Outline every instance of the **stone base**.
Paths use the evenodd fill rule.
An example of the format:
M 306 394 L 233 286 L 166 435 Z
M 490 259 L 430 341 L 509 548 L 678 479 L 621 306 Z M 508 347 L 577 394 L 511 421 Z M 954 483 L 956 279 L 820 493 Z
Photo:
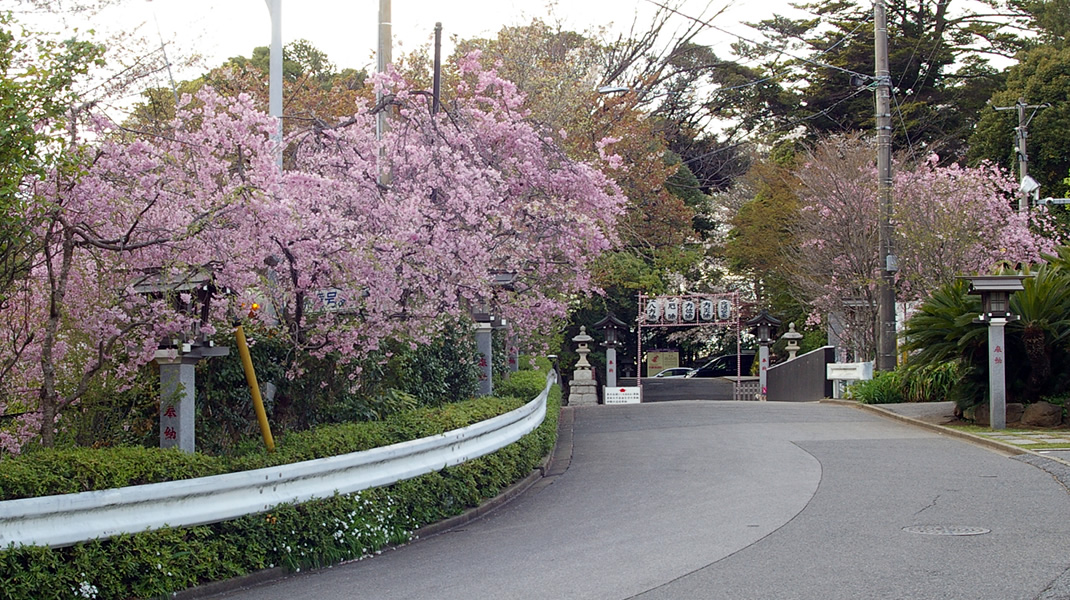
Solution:
M 587 370 L 579 371 L 574 372 L 574 378 L 569 384 L 569 389 L 568 406 L 572 407 L 579 406 L 593 406 L 598 404 L 597 383 L 592 376 L 591 371 Z

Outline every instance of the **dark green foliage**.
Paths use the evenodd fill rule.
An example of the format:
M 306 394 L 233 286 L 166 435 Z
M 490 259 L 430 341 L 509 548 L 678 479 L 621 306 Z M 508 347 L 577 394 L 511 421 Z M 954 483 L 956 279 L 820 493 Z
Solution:
M 555 439 L 561 392 L 555 385 L 550 394 L 546 419 L 534 432 L 498 452 L 440 471 L 385 487 L 293 505 L 276 506 L 272 511 L 217 524 L 128 535 L 58 549 L 23 547 L 0 550 L 0 600 L 68 599 L 74 597 L 95 597 L 102 600 L 159 597 L 205 582 L 225 579 L 280 565 L 290 570 L 322 566 L 374 554 L 386 545 L 409 542 L 413 529 L 459 513 L 500 492 L 505 487 L 530 473 L 552 450 Z M 425 435 L 491 416 L 519 403 L 515 400 L 482 399 L 466 407 L 455 405 L 423 410 L 393 420 L 394 431 Z M 341 443 L 338 428 L 326 427 L 322 441 L 285 439 L 276 458 L 285 451 L 311 458 Z M 9 465 L 20 461 L 0 462 L 0 482 Z M 345 427 L 383 427 L 384 423 L 354 425 Z
M 511 397 L 523 400 L 529 401 L 537 396 L 546 385 L 546 375 L 543 371 L 524 370 L 513 373 L 504 380 L 495 382 L 495 395 L 502 397 Z
M 904 400 L 908 402 L 937 402 L 951 400 L 955 397 L 955 391 L 961 383 L 962 377 L 961 363 L 957 361 L 916 365 L 912 364 L 903 370 L 901 383 Z
M 253 328 L 247 331 L 254 368 L 263 393 L 269 383 L 277 387 L 274 398 L 265 398 L 265 407 L 274 430 L 298 431 L 324 424 L 381 420 L 392 414 L 420 406 L 435 406 L 470 399 L 476 391 L 478 380 L 474 343 L 466 332 L 467 324 L 458 322 L 446 327 L 433 342 L 414 346 L 406 342 L 388 342 L 386 350 L 358 364 L 345 364 L 334 357 L 316 358 L 297 352 L 269 328 Z M 199 450 L 214 454 L 239 452 L 243 445 L 260 437 L 244 372 L 235 347 L 231 356 L 202 361 L 197 370 L 197 441 Z M 220 345 L 234 345 L 233 337 L 228 333 L 215 340 Z M 290 378 L 287 373 L 301 368 L 301 376 Z M 356 380 L 350 377 L 359 371 Z
M 43 449 L 26 455 L 7 458 L 0 462 L 0 500 L 49 495 L 73 493 L 205 476 L 222 473 L 228 471 L 226 463 L 201 454 L 188 454 L 172 449 L 129 447 L 98 449 L 81 448 L 67 449 Z
M 899 371 L 875 372 L 874 379 L 856 382 L 850 386 L 850 395 L 864 404 L 880 404 L 901 403 L 905 400 L 902 391 L 902 376 Z

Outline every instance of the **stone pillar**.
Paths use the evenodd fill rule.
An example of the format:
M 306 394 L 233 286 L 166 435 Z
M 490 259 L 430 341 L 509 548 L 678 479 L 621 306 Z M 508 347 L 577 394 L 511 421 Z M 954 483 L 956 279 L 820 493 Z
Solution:
M 178 447 L 182 451 L 191 453 L 195 451 L 195 365 L 203 359 L 229 355 L 229 347 L 224 347 L 180 344 L 178 348 L 157 350 L 155 360 L 160 370 L 160 448 Z
M 569 388 L 568 406 L 590 406 L 597 405 L 597 385 L 594 379 L 592 367 L 587 358 L 590 351 L 589 344 L 593 339 L 586 331 L 585 326 L 581 326 L 581 333 L 572 339 L 577 343 L 577 352 L 579 356 Z
M 759 348 L 759 400 L 764 402 L 767 398 L 767 375 L 769 364 L 769 347 L 768 343 L 762 343 Z
M 617 371 L 616 346 L 606 346 L 606 388 L 613 388 L 617 387 Z
M 992 429 L 1000 430 L 1006 428 L 1006 412 L 1005 357 L 1005 326 L 1008 319 L 995 317 L 990 320 L 988 327 L 989 373 L 989 393 L 990 425 Z
M 195 365 L 200 359 L 196 357 L 178 356 L 174 358 L 157 357 L 155 361 L 159 364 L 161 401 L 160 408 L 160 448 L 178 447 L 182 451 L 191 453 L 195 451 Z
M 476 329 L 475 334 L 477 349 L 479 355 L 480 381 L 478 393 L 481 396 L 490 396 L 493 392 L 493 360 L 492 327 L 490 323 L 481 323 L 476 323 Z

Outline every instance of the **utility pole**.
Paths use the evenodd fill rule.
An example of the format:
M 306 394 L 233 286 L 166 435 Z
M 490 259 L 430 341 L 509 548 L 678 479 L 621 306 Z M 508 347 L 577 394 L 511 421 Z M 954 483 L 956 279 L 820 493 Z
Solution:
M 274 137 L 277 144 L 276 155 L 276 163 L 281 170 L 283 161 L 282 134 L 283 130 L 282 121 L 282 67 L 283 61 L 282 57 L 281 28 L 281 0 L 265 0 L 270 14 L 272 27 L 272 35 L 269 59 L 269 114 L 277 119 L 277 129 Z
M 877 153 L 879 220 L 879 251 L 881 276 L 878 287 L 878 349 L 876 366 L 879 371 L 890 371 L 896 368 L 897 338 L 895 307 L 894 274 L 897 269 L 896 258 L 892 249 L 893 228 L 891 223 L 893 186 L 891 151 L 892 118 L 891 113 L 891 80 L 888 56 L 888 40 L 887 21 L 884 0 L 876 0 L 874 4 L 875 38 L 875 113 L 877 133 Z
M 437 114 L 440 108 L 441 98 L 441 46 L 442 26 L 441 22 L 436 22 L 434 30 L 434 60 L 433 83 L 432 115 Z
M 1019 182 L 1023 182 L 1028 175 L 1028 154 L 1027 145 L 1029 125 L 1039 109 L 1050 107 L 1050 104 L 1036 105 L 1030 105 L 1026 103 L 1025 99 L 1020 97 L 1014 106 L 1002 107 L 994 107 L 996 111 L 1017 110 L 1019 125 L 1015 128 L 1016 134 L 1015 150 L 1017 156 L 1019 171 Z M 1019 212 L 1024 213 L 1028 211 L 1029 203 L 1029 193 L 1023 189 L 1019 198 Z M 1032 113 L 1027 118 L 1026 113 L 1027 109 L 1032 109 Z
M 379 18 L 377 64 L 378 73 L 385 73 L 389 64 L 392 63 L 392 45 L 391 0 L 379 0 Z M 377 124 L 376 129 L 377 139 L 381 139 L 388 129 L 387 111 L 382 106 L 377 115 Z M 377 105 L 381 105 L 383 98 L 382 92 L 377 92 Z

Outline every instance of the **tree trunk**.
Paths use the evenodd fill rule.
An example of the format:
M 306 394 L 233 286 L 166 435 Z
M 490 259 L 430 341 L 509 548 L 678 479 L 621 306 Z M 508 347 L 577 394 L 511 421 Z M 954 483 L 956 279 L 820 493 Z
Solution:
M 40 428 L 41 446 L 46 447 L 54 446 L 55 428 L 55 419 L 60 409 L 60 398 L 56 384 L 56 367 L 54 354 L 73 257 L 75 244 L 71 233 L 64 227 L 62 235 L 61 259 L 58 271 L 52 261 L 53 256 L 46 256 L 45 262 L 48 274 L 49 290 L 49 316 L 44 328 L 41 352 L 42 379 L 39 394 L 39 407 L 42 417 Z M 51 229 L 44 242 L 48 244 L 55 232 Z M 53 227 L 63 227 L 60 223 L 54 222 Z

